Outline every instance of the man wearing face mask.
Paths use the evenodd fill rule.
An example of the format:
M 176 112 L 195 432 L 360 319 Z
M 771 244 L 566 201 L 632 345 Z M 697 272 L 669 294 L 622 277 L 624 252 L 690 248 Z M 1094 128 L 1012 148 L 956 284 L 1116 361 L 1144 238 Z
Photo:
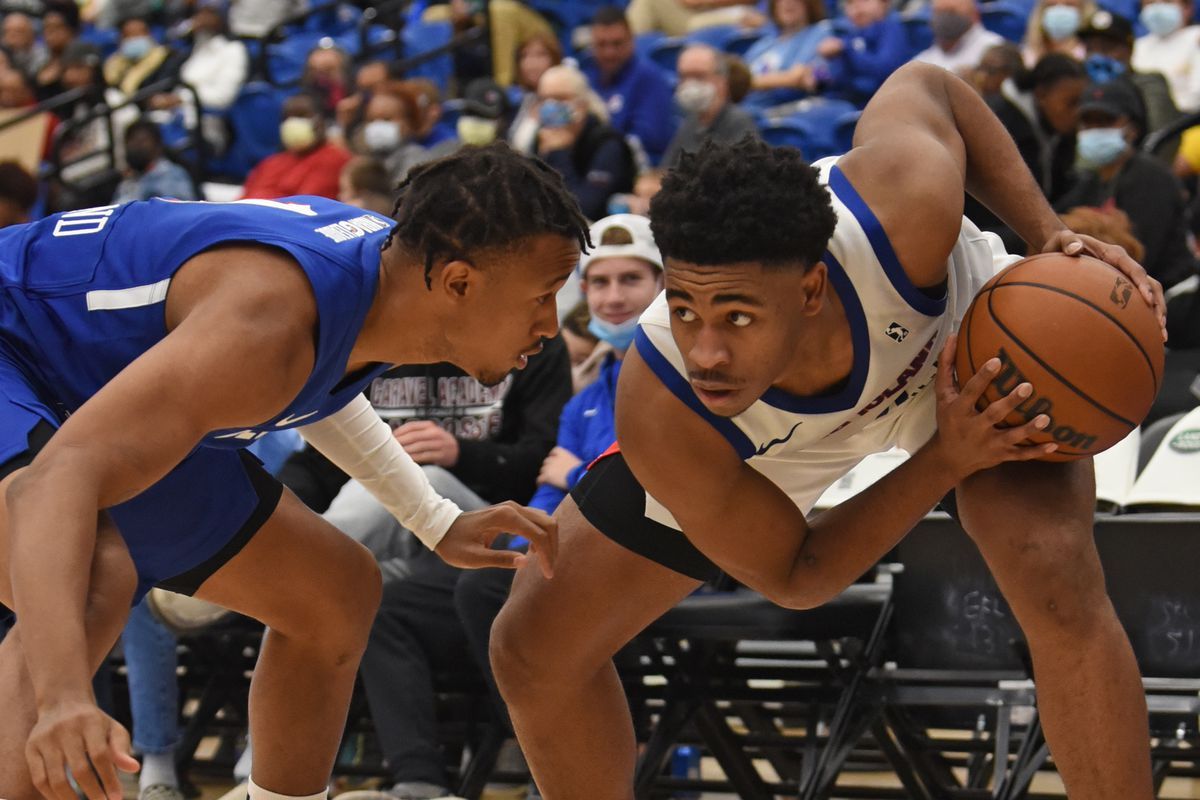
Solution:
M 980 12 L 975 0 L 932 0 L 930 24 L 934 37 L 934 43 L 916 56 L 914 60 L 930 63 L 961 75 L 977 67 L 988 49 L 1004 42 L 1003 37 L 984 28 L 980 21 Z
M 675 91 L 675 103 L 687 114 L 663 156 L 662 167 L 668 169 L 675 165 L 683 153 L 697 150 L 707 140 L 729 143 L 735 142 L 746 136 L 759 137 L 752 117 L 744 110 L 730 102 L 728 61 L 724 55 L 707 45 L 696 44 L 688 47 L 680 55 L 677 65 L 679 82 Z
M 1172 98 L 1169 86 L 1163 75 L 1157 72 L 1141 72 L 1131 67 L 1131 56 L 1134 45 L 1134 34 L 1132 24 L 1124 18 L 1104 10 L 1093 13 L 1078 34 L 1087 52 L 1084 65 L 1091 83 L 1102 84 L 1113 80 L 1123 82 L 1135 92 L 1141 109 L 1138 116 L 1146 121 L 1144 132 L 1155 131 L 1174 121 L 1180 114 Z
M 129 174 L 119 184 L 112 203 L 119 204 L 156 197 L 164 197 L 182 200 L 197 200 L 192 182 L 185 170 L 164 156 L 162 134 L 157 124 L 147 119 L 141 119 L 129 125 L 124 134 L 125 156 Z
M 182 60 L 179 55 L 164 45 L 159 44 L 152 36 L 148 22 L 142 17 L 130 17 L 122 20 L 119 27 L 120 41 L 117 51 L 104 62 L 103 73 L 107 86 L 119 96 L 115 99 L 134 94 L 143 86 L 178 74 Z
M 307 94 L 299 94 L 287 99 L 283 105 L 280 137 L 285 151 L 267 157 L 254 168 L 248 176 L 244 188 L 244 198 L 274 198 L 293 195 L 314 195 L 336 199 L 339 191 L 338 179 L 341 171 L 351 156 L 345 150 L 326 141 L 324 122 L 317 99 Z
M 1168 289 L 1196 272 L 1196 265 L 1186 242 L 1185 201 L 1182 186 L 1169 169 L 1154 158 L 1136 150 L 1133 146 L 1141 125 L 1137 97 L 1131 88 L 1121 82 L 1090 85 L 1085 91 L 1081 105 L 1077 149 L 1080 170 L 1078 183 L 1055 204 L 1060 211 L 1082 206 L 1119 209 L 1130 217 L 1135 235 L 1145 246 L 1144 267 Z
M 562 175 L 569 189 L 578 201 L 585 216 L 592 220 L 604 216 L 609 198 L 614 194 L 631 191 L 636 173 L 633 154 L 621 134 L 607 124 L 607 112 L 602 102 L 590 89 L 584 75 L 574 66 L 561 64 L 547 69 L 539 81 L 538 132 L 536 154 Z
M 506 119 L 509 108 L 506 94 L 497 83 L 489 78 L 479 78 L 469 83 L 463 95 L 463 110 L 456 124 L 457 137 L 462 145 L 482 146 L 492 143 L 506 126 Z
M 1190 1 L 1172 0 L 1149 0 L 1143 2 L 1139 19 L 1148 32 L 1134 43 L 1132 58 L 1133 66 L 1141 71 L 1162 73 L 1169 82 L 1174 101 L 1181 110 L 1188 112 L 1200 111 L 1200 26 L 1192 24 L 1193 9 Z

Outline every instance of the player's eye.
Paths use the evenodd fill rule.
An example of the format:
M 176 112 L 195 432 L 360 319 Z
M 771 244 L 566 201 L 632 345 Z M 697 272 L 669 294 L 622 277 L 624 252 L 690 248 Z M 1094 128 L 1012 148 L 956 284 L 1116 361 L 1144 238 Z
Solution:
M 728 315 L 729 322 L 736 327 L 747 327 L 754 319 L 748 314 L 741 312 L 733 312 Z
M 690 323 L 697 319 L 695 312 L 690 309 L 684 307 L 680 307 L 672 311 L 679 320 L 685 323 Z

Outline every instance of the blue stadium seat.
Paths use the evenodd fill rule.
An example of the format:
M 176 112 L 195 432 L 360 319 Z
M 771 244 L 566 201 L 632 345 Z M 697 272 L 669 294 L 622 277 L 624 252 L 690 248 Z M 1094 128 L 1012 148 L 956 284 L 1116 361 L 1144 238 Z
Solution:
M 1140 10 L 1140 4 L 1138 0 L 1097 0 L 1099 7 L 1111 13 L 1122 17 L 1132 22 L 1137 22 Z
M 319 33 L 306 32 L 292 34 L 282 41 L 268 46 L 268 69 L 271 81 L 278 85 L 288 86 L 297 83 L 301 78 L 308 53 L 327 37 Z
M 933 36 L 929 21 L 928 8 L 915 14 L 902 16 L 902 21 L 909 44 L 910 55 L 915 55 L 931 46 L 933 42 Z
M 119 34 L 115 29 L 97 28 L 90 24 L 86 24 L 82 28 L 78 37 L 80 41 L 93 45 L 100 50 L 103 58 L 107 58 L 116 51 L 119 41 Z
M 645 57 L 649 57 L 654 48 L 665 39 L 668 38 L 665 33 L 658 31 L 651 31 L 637 34 L 635 38 L 635 52 L 640 56 Z
M 980 9 L 981 13 L 982 23 L 986 29 L 1002 36 L 1010 42 L 1020 43 L 1024 36 L 1030 10 L 1020 3 L 1007 0 L 993 0 L 981 5 Z
M 675 75 L 677 61 L 680 53 L 688 43 L 687 39 L 680 37 L 671 37 L 663 39 L 651 48 L 649 55 L 650 59 L 666 72 Z
M 209 162 L 209 171 L 241 182 L 251 169 L 264 158 L 280 150 L 279 127 L 283 102 L 288 93 L 262 81 L 245 85 L 227 114 L 232 133 L 232 140 L 228 151 L 220 158 Z
M 815 143 L 820 139 L 820 134 L 814 131 L 811 126 L 799 120 L 789 118 L 765 123 L 760 129 L 760 133 L 764 141 L 773 146 L 790 146 L 798 148 L 809 161 L 815 160 L 811 154 Z
M 853 138 L 857 123 L 862 113 L 859 109 L 844 113 L 836 119 L 834 127 L 836 150 L 838 154 L 847 152 L 853 147 Z
M 760 124 L 760 131 L 765 141 L 773 145 L 789 145 L 799 147 L 808 161 L 813 161 L 827 156 L 841 154 L 847 150 L 860 112 L 850 102 L 823 98 L 813 98 L 803 104 L 802 109 L 785 117 L 767 118 Z
M 405 57 L 412 57 L 449 43 L 453 33 L 451 22 L 434 22 L 428 23 L 419 21 L 407 23 L 401 34 L 404 47 Z M 444 54 L 421 64 L 406 73 L 406 77 L 429 79 L 436 85 L 441 93 L 445 96 L 454 69 L 452 55 Z

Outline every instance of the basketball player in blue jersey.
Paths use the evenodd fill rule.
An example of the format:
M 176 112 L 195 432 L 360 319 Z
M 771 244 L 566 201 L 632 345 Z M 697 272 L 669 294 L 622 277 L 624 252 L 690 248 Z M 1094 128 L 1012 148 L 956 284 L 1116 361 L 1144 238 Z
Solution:
M 748 142 L 703 150 L 669 173 L 651 208 L 652 229 L 666 264 L 664 295 L 644 313 L 618 385 L 616 449 L 596 463 L 557 512 L 562 546 L 552 581 L 523 570 L 492 632 L 492 662 L 533 775 L 546 800 L 633 800 L 634 731 L 611 656 L 630 638 L 720 570 L 785 607 L 808 608 L 828 601 L 869 569 L 944 496 L 954 491 L 961 522 L 978 545 L 1028 637 L 1045 733 L 1070 796 L 1087 800 L 1147 800 L 1152 797 L 1147 712 L 1133 653 L 1110 604 L 1093 543 L 1094 482 L 1090 460 L 1056 463 L 1031 461 L 1055 448 L 1019 444 L 1049 421 L 1043 414 L 1010 431 L 994 427 L 1035 388 L 1023 383 L 979 413 L 974 405 L 999 368 L 998 358 L 954 382 L 952 331 L 982 282 L 1014 259 L 962 216 L 964 189 L 980 199 L 1038 251 L 1091 252 L 1124 271 L 1162 316 L 1161 288 L 1121 250 L 1064 230 L 1022 163 L 1011 139 L 969 85 L 936 67 L 910 65 L 896 72 L 863 112 L 850 153 L 807 166 L 797 151 Z M 910 460 L 863 493 L 810 520 L 804 518 L 823 491 L 867 455 L 895 446 L 909 450 Z
M 437 495 L 360 393 L 389 364 L 452 362 L 487 384 L 501 380 L 557 332 L 555 294 L 576 266 L 588 226 L 556 173 L 497 144 L 418 167 L 401 189 L 394 220 L 313 196 L 211 205 L 157 200 L 67 213 L 0 233 L 0 592 L 0 602 L 16 611 L 17 625 L 0 646 L 0 798 L 18 800 L 75 798 L 68 772 L 90 800 L 120 799 L 117 770 L 135 770 L 125 730 L 95 707 L 90 678 L 117 638 L 130 607 L 154 584 L 200 597 L 263 621 L 268 629 L 251 688 L 251 725 L 256 757 L 249 793 L 251 800 L 324 799 L 356 672 L 378 601 L 381 580 L 371 555 L 307 510 L 240 449 L 270 431 L 294 427 L 353 477 L 364 483 L 426 545 L 457 567 L 518 566 L 526 557 L 488 547 L 503 530 L 530 537 L 547 576 L 557 547 L 555 525 L 544 513 L 509 505 L 465 514 Z

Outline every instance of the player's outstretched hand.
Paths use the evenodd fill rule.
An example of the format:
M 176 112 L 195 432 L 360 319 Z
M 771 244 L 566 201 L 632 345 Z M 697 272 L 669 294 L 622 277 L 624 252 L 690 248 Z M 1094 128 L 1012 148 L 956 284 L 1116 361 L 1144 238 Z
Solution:
M 1105 262 L 1121 271 L 1134 283 L 1145 302 L 1154 309 L 1158 317 L 1164 342 L 1167 338 L 1166 323 L 1166 305 L 1162 286 L 1159 281 L 1149 275 L 1145 269 L 1120 246 L 1103 242 L 1093 237 L 1064 230 L 1056 233 L 1048 240 L 1043 248 L 1043 253 L 1062 252 L 1068 255 L 1089 255 Z
M 515 569 L 524 565 L 530 557 L 536 556 L 544 575 L 551 579 L 558 548 L 558 531 L 556 521 L 541 510 L 524 507 L 511 501 L 493 506 L 460 514 L 434 551 L 447 563 L 462 568 L 494 567 Z M 528 555 L 514 550 L 495 550 L 490 547 L 497 537 L 505 533 L 524 537 L 530 542 Z
M 979 409 L 980 400 L 1000 369 L 1000 361 L 995 357 L 986 363 L 958 389 L 952 376 L 957 337 L 951 334 L 942 350 L 936 377 L 937 411 L 937 429 L 935 440 L 944 461 L 958 479 L 1006 461 L 1021 461 L 1039 458 L 1057 450 L 1057 444 L 1028 445 L 1029 438 L 1049 425 L 1049 416 L 1042 414 L 1022 425 L 1013 427 L 997 427 L 1007 416 L 1032 394 L 1032 384 L 1022 383 L 1007 395 Z
M 69 781 L 68 770 L 88 800 L 121 800 L 123 794 L 116 770 L 135 773 L 140 766 L 130 753 L 131 747 L 130 737 L 125 729 L 91 702 L 76 701 L 63 703 L 42 709 L 26 744 L 26 757 L 35 788 L 48 800 L 77 800 L 77 796 Z

